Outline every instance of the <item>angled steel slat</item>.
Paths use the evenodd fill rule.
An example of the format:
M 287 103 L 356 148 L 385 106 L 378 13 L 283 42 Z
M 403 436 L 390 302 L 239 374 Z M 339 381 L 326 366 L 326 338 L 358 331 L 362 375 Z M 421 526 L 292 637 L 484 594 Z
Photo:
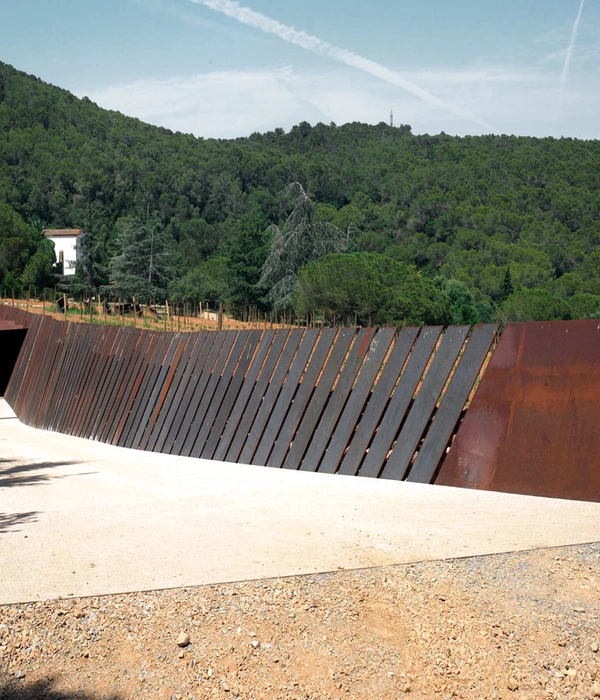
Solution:
M 375 328 L 360 329 L 347 357 L 337 382 L 333 390 L 301 464 L 300 469 L 304 471 L 317 471 L 329 440 L 333 432 L 353 386 L 358 373 L 369 351 L 375 335 Z
M 85 404 L 88 381 L 91 365 L 97 346 L 100 335 L 100 327 L 96 326 L 90 329 L 90 345 L 87 352 L 80 370 L 80 375 L 73 392 L 72 400 L 69 405 L 68 409 L 63 418 L 68 434 L 73 434 L 75 422 L 75 416 L 83 410 Z
M 383 328 L 376 333 L 367 356 L 358 374 L 355 384 L 352 388 L 346 404 L 333 433 L 329 444 L 319 467 L 319 472 L 330 473 L 335 473 L 341 461 L 342 457 L 371 392 L 376 378 L 396 333 L 396 328 Z
M 276 403 L 271 412 L 267 423 L 251 461 L 256 465 L 266 465 L 269 456 L 279 433 L 285 421 L 287 414 L 295 399 L 296 393 L 299 389 L 301 380 L 306 370 L 308 362 L 312 361 L 311 356 L 320 333 L 318 329 L 307 329 L 289 371 Z
M 266 392 L 273 373 L 284 349 L 284 345 L 289 338 L 290 330 L 275 331 L 275 337 L 254 384 L 251 388 L 252 390 L 235 431 L 225 461 L 237 463 L 245 441 Z
M 122 406 L 122 402 L 126 399 L 124 391 L 129 376 L 130 368 L 135 356 L 135 350 L 143 332 L 135 328 L 131 328 L 124 346 L 112 389 L 110 399 L 105 411 L 103 419 L 98 431 L 97 439 L 102 442 L 107 442 L 107 435 L 111 429 L 114 418 Z
M 48 406 L 44 416 L 43 425 L 44 429 L 54 430 L 55 426 L 55 417 L 60 411 L 63 401 L 63 396 L 65 392 L 65 388 L 69 383 L 71 375 L 70 369 L 77 354 L 79 349 L 78 338 L 80 331 L 77 324 L 68 323 L 68 328 L 63 347 L 60 365 L 56 367 L 56 372 L 51 382 L 50 391 L 48 395 Z
M 253 455 L 262 436 L 263 432 L 279 396 L 285 379 L 295 358 L 304 334 L 304 329 L 296 329 L 291 332 L 276 368 L 269 383 L 269 385 L 254 421 L 249 431 L 238 461 L 242 463 L 253 463 Z M 303 355 L 307 359 L 316 337 L 309 337 L 303 349 Z M 295 391 L 297 387 L 297 382 L 290 387 Z M 304 359 L 303 366 L 307 363 Z
M 82 324 L 76 324 L 85 330 L 72 328 L 72 348 L 63 367 L 62 374 L 66 376 L 62 384 L 62 389 L 55 398 L 56 407 L 50 419 L 51 430 L 61 432 L 67 432 L 69 427 L 65 422 L 65 417 L 75 399 L 80 372 L 91 343 L 92 336 Z
M 356 329 L 342 329 L 338 334 L 333 347 L 304 414 L 304 418 L 300 424 L 292 443 L 283 463 L 283 468 L 295 469 L 299 467 L 309 442 L 313 435 L 317 423 L 329 398 L 332 387 L 336 379 L 356 333 Z
M 185 373 L 193 350 L 198 338 L 198 333 L 189 333 L 182 336 L 181 344 L 183 345 L 181 355 L 172 379 L 169 385 L 168 390 L 162 401 L 158 415 L 151 420 L 153 424 L 151 429 L 147 431 L 141 444 L 141 449 L 152 451 L 157 438 L 162 428 L 163 428 L 174 398 L 177 394 L 181 380 Z
M 66 324 L 54 323 L 49 344 L 39 349 L 37 354 L 40 367 L 40 373 L 30 397 L 31 426 L 42 427 L 47 405 L 47 397 L 52 387 L 52 380 L 56 373 L 57 369 L 63 358 L 64 342 L 67 329 Z
M 205 415 L 209 408 L 222 377 L 225 364 L 229 357 L 238 334 L 238 331 L 226 331 L 225 338 L 215 362 L 204 391 L 194 415 L 190 423 L 187 436 L 181 450 L 180 454 L 189 457 L 194 446 L 198 433 L 203 423 Z
M 219 362 L 224 345 L 229 342 L 230 338 L 227 331 L 218 331 L 216 335 L 202 371 L 195 386 L 181 424 L 177 439 L 174 441 L 171 453 L 181 455 L 188 436 L 191 425 L 202 402 L 205 392 L 213 374 L 215 363 Z
M 157 380 L 157 388 L 150 400 L 152 407 L 151 411 L 141 437 L 136 446 L 139 449 L 146 449 L 146 445 L 155 424 L 157 418 L 161 411 L 172 384 L 174 377 L 176 377 L 180 362 L 189 338 L 187 334 L 181 335 L 174 336 L 173 342 L 169 348 L 168 354 L 163 364 L 163 368 Z
M 167 410 L 162 425 L 158 426 L 157 435 L 152 438 L 148 443 L 147 449 L 158 452 L 168 452 L 167 446 L 167 438 L 176 423 L 176 418 L 179 414 L 183 415 L 183 400 L 186 392 L 190 390 L 190 384 L 193 384 L 192 377 L 201 372 L 200 360 L 200 356 L 207 341 L 209 334 L 205 332 L 200 332 L 195 334 L 195 339 L 193 347 L 184 370 L 180 378 L 177 390 L 173 392 L 171 403 Z
M 31 357 L 32 349 L 35 345 L 38 333 L 41 326 L 42 318 L 36 315 L 31 322 L 16 363 L 15 368 L 9 382 L 5 393 L 5 397 L 10 406 L 14 407 L 22 385 L 24 375 Z
M 317 345 L 311 357 L 299 387 L 295 395 L 266 463 L 269 466 L 280 468 L 289 449 L 291 443 L 305 413 L 306 408 L 315 388 L 316 383 L 331 349 L 337 334 L 337 329 L 331 328 L 324 328 L 320 333 Z
M 417 339 L 395 390 L 384 413 L 371 445 L 358 472 L 360 476 L 378 477 L 388 454 L 412 400 L 415 391 L 421 378 L 442 331 L 442 327 L 428 327 L 422 329 Z
M 251 363 L 246 375 L 244 375 L 232 408 L 215 448 L 213 454 L 203 453 L 203 457 L 219 460 L 225 460 L 229 448 L 237 433 L 238 426 L 254 388 L 258 376 L 275 338 L 277 332 L 272 330 L 266 330 L 262 336 L 255 354 L 251 359 Z
M 130 431 L 130 435 L 129 442 L 126 446 L 137 449 L 144 436 L 151 415 L 154 409 L 162 388 L 170 370 L 171 363 L 179 345 L 181 333 L 172 333 L 158 357 L 158 361 L 153 371 L 147 389 L 145 397 L 140 406 L 136 420 L 137 422 L 137 429 L 134 434 L 133 430 Z
M 379 379 L 368 400 L 365 410 L 339 468 L 338 473 L 346 475 L 356 475 L 374 434 L 379 424 L 390 399 L 392 393 L 419 332 L 420 328 L 408 327 L 401 330 Z M 344 423 L 342 418 L 340 424 Z
M 153 350 L 157 341 L 156 333 L 149 333 L 145 331 L 139 331 L 137 341 L 132 351 L 131 361 L 125 373 L 125 377 L 115 401 L 115 408 L 107 424 L 107 428 L 103 433 L 102 440 L 110 444 L 117 444 L 133 403 L 137 394 L 137 390 L 142 378 L 142 369 L 145 364 L 146 358 Z
M 407 481 L 430 483 L 435 474 L 438 465 L 444 453 L 471 390 L 480 371 L 498 329 L 498 324 L 488 324 L 475 327 L 458 366 L 453 376 L 417 457 L 407 477 Z
M 204 340 L 197 360 L 193 365 L 193 370 L 188 380 L 186 385 L 182 382 L 183 393 L 177 404 L 175 415 L 165 439 L 163 452 L 173 453 L 174 444 L 183 426 L 190 402 L 193 398 L 194 392 L 201 377 L 213 346 L 219 335 L 218 333 L 210 332 L 203 333 Z
M 193 444 L 190 454 L 193 457 L 200 457 L 203 448 L 225 396 L 230 386 L 235 370 L 245 354 L 245 348 L 250 337 L 250 331 L 239 331 L 235 343 L 212 398 L 208 406 L 201 425 Z
M 118 329 L 117 339 L 108 358 L 107 370 L 103 380 L 99 400 L 96 405 L 93 420 L 88 429 L 88 436 L 96 441 L 104 426 L 106 412 L 111 404 L 115 385 L 118 381 L 123 361 L 123 355 L 131 336 L 128 328 L 122 327 Z
M 100 399 L 105 380 L 105 370 L 109 365 L 110 358 L 116 343 L 120 337 L 117 328 L 113 326 L 104 327 L 96 350 L 92 359 L 86 400 L 83 404 L 82 410 L 77 412 L 74 423 L 73 434 L 82 437 L 89 437 L 96 412 L 96 408 Z
M 447 329 L 426 376 L 397 439 L 396 444 L 388 458 L 381 476 L 385 478 L 401 480 L 405 478 L 414 454 L 432 416 L 434 410 L 459 354 L 469 330 L 469 326 L 452 326 Z
M 162 366 L 165 354 L 171 342 L 173 334 L 167 333 L 153 332 L 158 336 L 155 344 L 140 366 L 139 371 L 139 379 L 136 383 L 137 390 L 135 398 L 131 405 L 117 443 L 118 446 L 131 447 L 142 417 L 146 409 L 150 393 L 153 389 L 156 377 Z
M 242 354 L 215 418 L 201 454 L 202 458 L 212 458 L 232 412 L 252 361 L 262 336 L 262 330 L 251 330 Z

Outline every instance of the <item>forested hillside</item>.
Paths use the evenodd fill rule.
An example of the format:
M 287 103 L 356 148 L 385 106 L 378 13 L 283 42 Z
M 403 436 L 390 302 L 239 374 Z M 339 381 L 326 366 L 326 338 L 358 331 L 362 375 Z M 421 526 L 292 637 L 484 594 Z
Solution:
M 0 287 L 50 286 L 55 282 L 41 230 L 47 227 L 81 227 L 85 230 L 83 263 L 77 277 L 81 284 L 95 287 L 111 283 L 121 296 L 127 296 L 130 277 L 153 278 L 148 289 L 136 287 L 137 296 L 222 301 L 238 312 L 248 306 L 326 310 L 362 322 L 514 320 L 600 316 L 600 142 L 495 136 L 469 137 L 413 135 L 409 126 L 300 124 L 287 133 L 281 130 L 234 140 L 207 140 L 158 128 L 104 109 L 0 63 Z M 399 301 L 374 308 L 371 300 L 386 288 Z M 419 294 L 428 313 L 414 313 L 413 294 Z M 351 255 L 342 263 L 326 255 Z M 335 269 L 346 270 L 344 279 L 335 279 Z M 294 287 L 299 267 L 301 286 Z M 287 283 L 278 286 L 278 273 Z

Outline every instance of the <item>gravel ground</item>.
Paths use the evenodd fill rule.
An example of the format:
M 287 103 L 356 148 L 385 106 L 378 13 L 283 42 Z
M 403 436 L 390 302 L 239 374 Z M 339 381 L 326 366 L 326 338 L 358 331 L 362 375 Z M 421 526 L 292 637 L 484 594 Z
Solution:
M 600 698 L 600 543 L 591 545 L 260 581 L 0 607 L 0 698 L 19 700 L 42 697 L 65 700 L 143 698 L 185 700 L 209 698 L 278 699 L 316 699 L 485 698 Z

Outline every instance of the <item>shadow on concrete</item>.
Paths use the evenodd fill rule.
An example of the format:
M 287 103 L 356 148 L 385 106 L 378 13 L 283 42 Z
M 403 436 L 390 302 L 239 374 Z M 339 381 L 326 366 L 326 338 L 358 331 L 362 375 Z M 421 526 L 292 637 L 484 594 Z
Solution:
M 61 475 L 55 477 L 47 472 L 51 469 L 78 463 L 73 461 L 49 462 L 40 462 L 28 464 L 23 464 L 13 461 L 15 460 L 0 459 L 0 489 L 15 486 L 36 485 L 48 482 L 53 478 L 65 478 Z
M 55 679 L 46 679 L 28 684 L 25 679 L 21 680 L 16 679 L 14 680 L 0 682 L 0 700 L 37 700 L 43 698 L 47 700 L 121 700 L 121 696 L 114 694 L 107 696 L 102 696 L 81 691 L 75 690 L 67 692 L 59 691 L 54 688 L 55 683 Z
M 38 520 L 38 511 L 30 511 L 32 512 L 14 513 L 0 513 L 0 534 L 7 532 L 19 532 L 20 530 L 18 526 L 24 524 L 35 522 Z

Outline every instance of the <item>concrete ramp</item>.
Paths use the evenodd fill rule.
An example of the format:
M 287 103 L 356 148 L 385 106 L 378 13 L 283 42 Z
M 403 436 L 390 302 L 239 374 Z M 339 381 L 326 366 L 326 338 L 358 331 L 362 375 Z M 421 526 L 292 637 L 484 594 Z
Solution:
M 31 428 L 20 423 L 6 403 L 0 399 L 0 604 L 64 597 L 94 595 L 321 572 L 600 541 L 600 504 L 468 490 L 412 483 L 292 471 L 187 458 L 127 449 Z

